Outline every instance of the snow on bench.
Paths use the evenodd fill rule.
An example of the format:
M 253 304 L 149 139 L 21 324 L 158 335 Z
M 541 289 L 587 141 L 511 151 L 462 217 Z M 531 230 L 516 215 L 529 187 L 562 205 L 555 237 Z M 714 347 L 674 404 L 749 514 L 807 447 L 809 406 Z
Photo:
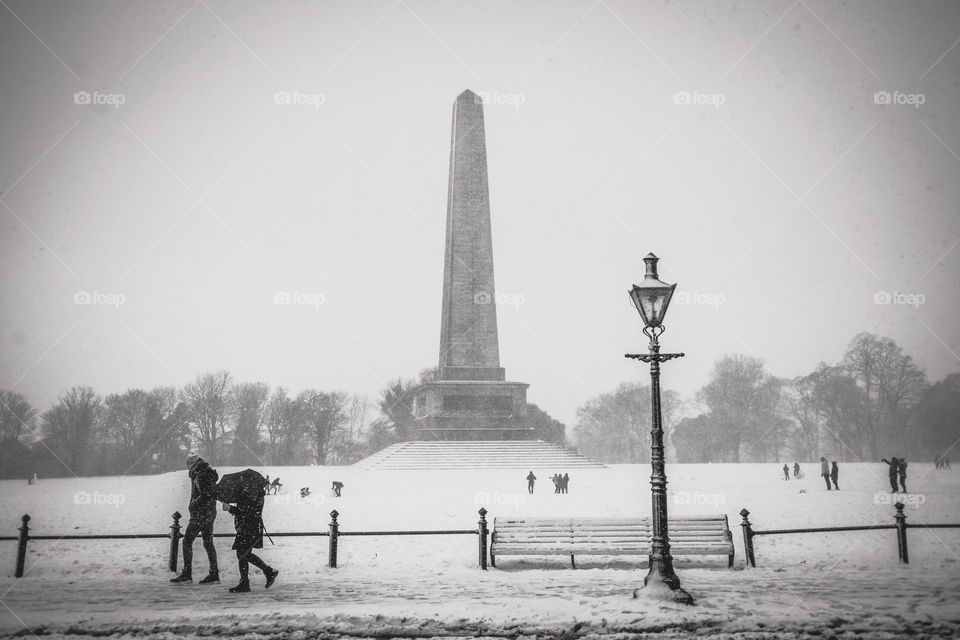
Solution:
M 496 555 L 569 555 L 574 569 L 576 555 L 648 555 L 651 547 L 652 527 L 650 518 L 495 518 L 490 550 L 491 565 L 496 567 Z M 669 519 L 668 533 L 671 555 L 727 555 L 729 568 L 733 566 L 734 548 L 726 514 L 676 517 Z

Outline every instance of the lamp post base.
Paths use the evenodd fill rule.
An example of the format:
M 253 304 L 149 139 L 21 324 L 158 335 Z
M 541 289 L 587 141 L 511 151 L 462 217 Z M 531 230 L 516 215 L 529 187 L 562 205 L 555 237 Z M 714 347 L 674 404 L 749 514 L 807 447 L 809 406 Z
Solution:
M 644 580 L 644 587 L 634 590 L 633 595 L 635 599 L 640 597 L 663 602 L 672 602 L 680 604 L 693 605 L 694 601 L 691 595 L 681 588 L 679 579 L 674 572 L 670 559 L 664 558 L 655 559 L 651 556 L 649 572 Z

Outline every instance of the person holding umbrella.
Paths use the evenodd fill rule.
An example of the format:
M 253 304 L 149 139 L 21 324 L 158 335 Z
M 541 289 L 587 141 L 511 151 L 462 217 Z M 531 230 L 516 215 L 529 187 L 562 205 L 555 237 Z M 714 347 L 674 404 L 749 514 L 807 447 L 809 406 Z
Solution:
M 260 557 L 253 553 L 253 549 L 263 547 L 263 528 L 262 514 L 264 499 L 265 480 L 254 470 L 225 475 L 218 487 L 220 498 L 223 502 L 223 510 L 229 512 L 235 518 L 236 537 L 232 547 L 237 555 L 240 580 L 237 586 L 228 589 L 232 593 L 244 593 L 250 591 L 248 572 L 250 563 L 259 568 L 266 577 L 265 588 L 272 586 L 279 572 L 265 563 Z M 228 502 L 236 503 L 231 506 Z

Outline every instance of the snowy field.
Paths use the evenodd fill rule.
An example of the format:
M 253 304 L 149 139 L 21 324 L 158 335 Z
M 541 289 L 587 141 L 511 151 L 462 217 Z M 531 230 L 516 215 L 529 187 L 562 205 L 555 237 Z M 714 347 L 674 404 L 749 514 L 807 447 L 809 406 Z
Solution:
M 909 530 L 910 565 L 897 564 L 896 531 L 819 533 L 755 538 L 757 569 L 745 568 L 739 510 L 748 507 L 755 530 L 894 522 L 885 464 L 841 464 L 840 491 L 826 491 L 815 464 L 807 463 L 805 479 L 784 481 L 778 464 L 669 465 L 670 514 L 726 513 L 736 547 L 735 570 L 727 569 L 725 556 L 676 558 L 681 584 L 695 597 L 697 606 L 661 605 L 631 596 L 646 572 L 646 557 L 579 557 L 574 571 L 565 557 L 498 557 L 498 568 L 483 572 L 477 566 L 477 536 L 341 537 L 338 569 L 327 568 L 327 538 L 275 538 L 261 556 L 281 572 L 275 587 L 264 591 L 262 573 L 251 567 L 252 594 L 228 594 L 238 577 L 230 538 L 217 538 L 223 583 L 212 586 L 168 584 L 168 540 L 31 541 L 23 579 L 14 579 L 16 542 L 0 542 L 0 635 L 47 636 L 177 637 L 215 635 L 255 638 L 308 637 L 646 637 L 851 638 L 960 637 L 960 529 Z M 341 531 L 475 529 L 480 506 L 488 508 L 491 529 L 495 516 L 648 516 L 650 467 L 642 464 L 572 472 L 569 495 L 556 495 L 547 477 L 564 469 L 533 469 L 540 479 L 534 496 L 526 494 L 525 471 L 365 471 L 349 467 L 259 468 L 284 483 L 282 494 L 266 498 L 264 518 L 269 531 L 326 531 L 332 509 L 338 509 Z M 30 513 L 32 534 L 167 533 L 175 509 L 185 513 L 189 487 L 186 472 L 150 476 L 42 480 L 30 487 L 23 481 L 0 481 L 0 535 L 16 535 L 22 513 Z M 906 511 L 909 523 L 960 522 L 960 473 L 911 462 Z M 199 539 L 194 546 L 194 578 L 204 576 L 208 562 Z M 232 518 L 220 511 L 215 530 L 231 534 Z M 342 498 L 334 498 L 328 488 L 334 479 L 345 483 Z M 306 500 L 298 496 L 303 485 L 313 490 Z

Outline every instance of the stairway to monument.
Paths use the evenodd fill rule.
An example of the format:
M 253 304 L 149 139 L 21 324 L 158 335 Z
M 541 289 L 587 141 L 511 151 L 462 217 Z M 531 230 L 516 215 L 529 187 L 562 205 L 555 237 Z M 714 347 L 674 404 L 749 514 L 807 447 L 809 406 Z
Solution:
M 356 467 L 364 470 L 475 469 L 535 469 L 566 470 L 576 468 L 603 468 L 601 464 L 556 444 L 542 441 L 409 441 L 390 446 L 356 463 Z

